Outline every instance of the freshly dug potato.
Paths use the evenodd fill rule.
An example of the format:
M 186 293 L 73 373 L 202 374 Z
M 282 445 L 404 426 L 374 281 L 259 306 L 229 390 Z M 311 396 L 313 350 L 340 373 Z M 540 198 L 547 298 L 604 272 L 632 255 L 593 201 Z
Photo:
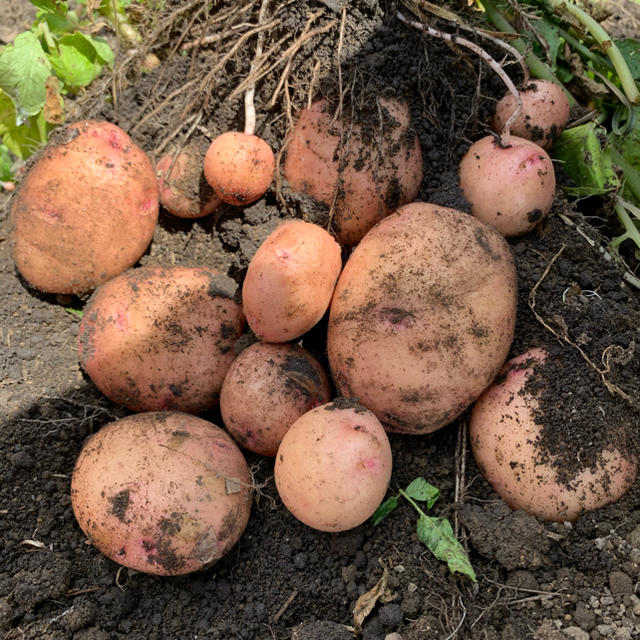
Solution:
M 198 143 L 191 143 L 176 155 L 173 151 L 164 154 L 156 163 L 156 175 L 158 180 L 160 203 L 166 211 L 175 216 L 185 218 L 199 218 L 209 215 L 223 203 L 204 178 L 203 170 L 204 154 L 200 152 Z
M 569 119 L 570 107 L 568 99 L 562 87 L 554 82 L 545 80 L 536 80 L 531 82 L 519 92 L 523 105 L 523 109 L 510 128 L 511 134 L 533 141 L 543 148 L 548 149 L 564 129 Z M 516 100 L 510 92 L 498 101 L 492 123 L 492 128 L 496 133 L 501 134 L 506 122 L 516 109 Z
M 418 434 L 429 433 L 449 423 L 474 401 L 493 379 L 506 359 L 513 336 L 516 312 L 516 273 L 509 246 L 498 232 L 469 215 L 459 211 L 426 203 L 414 203 L 403 207 L 376 225 L 353 251 L 338 281 L 330 310 L 327 347 L 331 372 L 339 392 L 344 396 L 357 398 L 378 417 L 388 430 Z
M 303 348 L 296 345 L 283 344 L 256 343 L 246 348 L 233 362 L 224 380 L 220 397 L 220 408 L 224 423 L 230 434 L 246 449 L 265 456 L 275 456 L 282 438 L 291 425 L 306 412 L 330 400 L 330 391 L 327 376 L 319 362 Z
M 342 266 L 341 248 L 331 235 L 320 226 L 299 220 L 292 220 L 283 223 L 272 232 L 259 247 L 249 265 L 243 284 L 242 294 L 243 308 L 249 326 L 259 339 L 268 342 L 290 342 L 305 333 L 317 323 L 328 309 L 336 282 Z
M 150 244 L 158 218 L 158 188 L 154 171 L 150 160 L 122 129 L 107 122 L 86 120 L 68 125 L 59 131 L 31 165 L 13 200 L 10 219 L 10 235 L 15 263 L 22 276 L 36 288 L 49 293 L 83 293 L 88 292 L 134 265 Z
M 148 266 L 130 270 L 98 288 L 87 303 L 79 329 L 78 348 L 80 364 L 96 385 L 108 398 L 135 411 L 148 411 L 168 409 L 197 413 L 217 406 L 223 380 L 235 356 L 233 346 L 243 331 L 244 321 L 240 306 L 233 299 L 233 290 L 217 272 L 205 268 Z
M 617 449 L 604 450 L 595 465 L 587 464 L 568 484 L 558 479 L 559 472 L 568 465 L 562 456 L 552 456 L 542 450 L 538 442 L 544 425 L 538 415 L 538 395 L 524 387 L 528 379 L 533 374 L 535 365 L 544 362 L 547 357 L 546 351 L 535 348 L 509 361 L 494 384 L 490 386 L 476 402 L 471 412 L 469 431 L 473 454 L 483 474 L 495 490 L 512 509 L 523 510 L 544 520 L 559 521 L 575 521 L 582 512 L 598 508 L 617 500 L 632 486 L 637 474 L 637 461 L 626 457 Z M 564 455 L 573 460 L 576 454 L 574 449 L 567 446 Z M 544 384 L 539 384 L 539 393 L 544 393 Z
M 547 153 L 535 143 L 512 135 L 509 145 L 504 147 L 492 136 L 486 136 L 472 145 L 460 162 L 459 173 L 460 186 L 466 199 L 471 205 L 473 215 L 494 227 L 507 237 L 518 236 L 530 231 L 550 212 L 556 188 L 555 173 L 551 159 Z
M 77 460 L 71 482 L 71 502 L 76 519 L 91 543 L 115 562 L 142 572 L 160 575 L 179 575 L 207 568 L 228 552 L 241 536 L 249 520 L 252 498 L 250 474 L 243 455 L 227 433 L 212 423 L 188 414 L 176 412 L 151 412 L 133 415 L 106 425 L 86 442 Z
M 388 438 L 378 419 L 368 410 L 352 401 L 341 399 L 313 409 L 299 418 L 286 433 L 278 450 L 274 471 L 276 486 L 283 503 L 295 517 L 312 528 L 329 532 L 345 531 L 363 523 L 372 515 L 384 497 L 390 480 L 392 468 L 392 453 Z
M 406 103 L 394 99 L 379 98 L 380 116 L 366 124 L 335 120 L 333 112 L 325 100 L 318 101 L 302 111 L 287 143 L 284 174 L 293 191 L 304 193 L 332 209 L 332 220 L 338 240 L 344 245 L 356 245 L 373 225 L 398 207 L 414 200 L 419 191 L 423 176 L 421 149 L 417 136 L 410 128 L 410 115 Z

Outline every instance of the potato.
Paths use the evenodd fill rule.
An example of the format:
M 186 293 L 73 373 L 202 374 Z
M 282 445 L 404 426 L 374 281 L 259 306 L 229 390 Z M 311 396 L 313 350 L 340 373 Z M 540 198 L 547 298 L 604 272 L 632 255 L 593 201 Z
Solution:
M 509 361 L 494 384 L 477 400 L 471 412 L 469 431 L 473 454 L 480 469 L 495 490 L 512 509 L 523 510 L 544 520 L 559 521 L 575 521 L 583 511 L 595 509 L 617 500 L 632 486 L 637 473 L 637 461 L 625 458 L 618 449 L 606 449 L 594 466 L 586 466 L 568 484 L 558 481 L 558 471 L 564 466 L 562 456 L 553 456 L 540 450 L 538 441 L 543 428 L 538 416 L 538 396 L 524 386 L 533 372 L 535 364 L 543 362 L 547 357 L 546 351 L 535 348 Z M 568 447 L 565 455 L 573 459 L 577 452 Z
M 533 141 L 543 148 L 548 149 L 564 129 L 569 119 L 570 107 L 568 99 L 562 87 L 554 82 L 545 80 L 536 80 L 531 82 L 519 92 L 524 107 L 510 127 L 510 132 L 515 135 Z M 506 122 L 516 109 L 516 100 L 509 91 L 497 104 L 491 127 L 496 133 L 501 134 Z
M 220 409 L 225 426 L 231 435 L 246 449 L 265 456 L 275 456 L 279 445 L 288 428 L 303 414 L 319 405 L 327 403 L 330 399 L 329 381 L 320 363 L 301 346 L 285 344 L 254 343 L 245 349 L 233 362 L 224 380 L 220 396 Z
M 13 200 L 10 219 L 10 234 L 15 264 L 22 275 L 30 284 L 44 292 L 57 293 L 83 293 L 88 292 L 134 265 L 150 244 L 158 218 L 158 188 L 154 171 L 150 160 L 122 129 L 107 122 L 88 120 L 71 124 L 61 129 L 34 161 Z
M 240 538 L 249 520 L 252 498 L 251 478 L 244 457 L 229 435 L 214 424 L 191 415 L 178 412 L 150 412 L 130 416 L 106 425 L 86 442 L 76 462 L 71 483 L 71 502 L 76 519 L 91 543 L 115 562 L 142 572 L 160 575 L 179 575 L 207 568 L 224 555 Z
M 342 244 L 355 245 L 373 225 L 398 207 L 414 200 L 419 191 L 423 176 L 421 149 L 416 134 L 410 129 L 410 115 L 406 103 L 387 98 L 379 98 L 381 118 L 366 124 L 335 120 L 333 112 L 325 100 L 318 101 L 302 111 L 287 143 L 284 175 L 293 191 L 307 194 L 330 208 L 337 237 Z
M 419 434 L 429 433 L 449 423 L 474 401 L 493 379 L 507 357 L 514 332 L 517 293 L 515 267 L 508 244 L 498 232 L 469 215 L 455 210 L 426 203 L 414 203 L 403 207 L 376 225 L 353 251 L 338 281 L 330 310 L 327 344 L 330 369 L 339 392 L 344 396 L 355 397 L 378 417 L 388 430 Z
M 465 197 L 470 204 L 473 215 L 494 227 L 507 237 L 517 236 L 531 231 L 550 212 L 556 188 L 555 173 L 551 159 L 545 151 L 533 142 L 514 136 L 510 136 L 510 144 L 503 148 L 493 136 L 486 136 L 472 145 L 462 159 L 459 168 L 460 185 Z
M 158 180 L 160 203 L 167 212 L 175 216 L 185 218 L 199 218 L 209 215 L 222 204 L 221 200 L 204 178 L 203 170 L 204 154 L 200 152 L 199 145 L 191 143 L 176 155 L 174 151 L 168 152 L 161 157 L 156 164 L 156 175 Z
M 233 291 L 217 272 L 205 268 L 148 266 L 130 270 L 98 288 L 88 302 L 79 328 L 78 349 L 80 364 L 96 385 L 108 398 L 135 411 L 170 409 L 197 413 L 217 406 L 222 382 L 235 356 L 233 346 L 243 331 L 244 321 L 239 304 L 232 299 Z
M 370 411 L 352 401 L 341 399 L 331 403 L 322 405 L 301 416 L 286 433 L 277 452 L 274 474 L 277 490 L 285 506 L 298 519 L 312 528 L 329 532 L 337 532 L 354 528 L 367 520 L 374 512 L 384 497 L 390 480 L 392 468 L 392 453 L 388 438 L 380 422 Z
M 310 330 L 322 317 L 328 309 L 336 282 L 342 266 L 341 248 L 331 235 L 318 225 L 298 220 L 290 220 L 277 227 L 260 246 L 250 262 L 243 284 L 242 294 L 243 308 L 249 326 L 259 339 L 268 342 L 290 342 Z

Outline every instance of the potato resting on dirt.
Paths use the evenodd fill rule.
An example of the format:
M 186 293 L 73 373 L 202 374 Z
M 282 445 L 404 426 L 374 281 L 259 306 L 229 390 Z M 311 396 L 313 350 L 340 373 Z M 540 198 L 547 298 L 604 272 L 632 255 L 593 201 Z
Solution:
M 87 120 L 71 124 L 58 131 L 30 167 L 13 201 L 10 220 L 10 232 L 14 260 L 22 276 L 36 288 L 48 293 L 86 293 L 134 265 L 150 244 L 158 218 L 158 188 L 154 171 L 150 160 L 122 129 L 108 122 Z
M 201 267 L 174 267 L 148 266 L 129 270 L 98 288 L 87 303 L 79 329 L 78 350 L 80 364 L 100 390 L 110 399 L 135 411 L 171 409 L 196 413 L 217 406 L 222 382 L 235 356 L 233 346 L 243 331 L 244 319 L 239 304 L 233 300 L 233 287 L 215 271 Z
M 268 342 L 290 342 L 310 330 L 322 317 L 327 310 L 342 266 L 341 248 L 331 235 L 320 226 L 300 220 L 289 220 L 280 225 L 264 240 L 250 262 L 243 284 L 242 294 L 243 308 L 249 326 L 259 339 Z
M 426 203 L 415 203 L 405 206 L 376 225 L 353 251 L 338 281 L 331 306 L 328 330 L 328 354 L 331 371 L 338 390 L 343 396 L 356 397 L 379 418 L 388 430 L 421 434 L 431 432 L 449 423 L 477 398 L 493 379 L 507 357 L 513 336 L 516 311 L 516 272 L 509 246 L 496 230 L 465 213 Z
M 371 516 L 384 498 L 390 480 L 392 468 L 392 454 L 390 444 L 384 429 L 373 413 L 351 400 L 340 399 L 331 403 L 322 405 L 301 416 L 286 433 L 278 450 L 274 471 L 277 490 L 284 504 L 294 516 L 309 526 L 322 531 L 335 532 L 348 530 L 361 524 Z
M 406 103 L 391 98 L 378 98 L 379 109 L 367 124 L 334 118 L 334 112 L 326 100 L 321 100 L 302 110 L 287 142 L 284 174 L 293 191 L 307 194 L 331 209 L 333 226 L 339 241 L 347 245 L 355 245 L 373 225 L 398 207 L 414 200 L 419 191 L 423 176 L 421 148 L 417 137 L 410 127 L 410 113 Z
M 225 426 L 229 432 L 244 448 L 265 456 L 275 456 L 279 445 L 288 428 L 304 413 L 330 400 L 329 381 L 321 365 L 313 356 L 300 346 L 287 344 L 272 344 L 259 342 L 249 346 L 234 360 L 224 380 L 220 396 L 220 409 Z
M 252 499 L 250 475 L 245 459 L 237 446 L 226 432 L 208 421 L 180 412 L 150 412 L 133 415 L 106 425 L 86 442 L 76 462 L 71 483 L 71 500 L 76 519 L 91 543 L 115 562 L 142 572 L 160 575 L 179 575 L 203 569 L 215 563 L 238 541 L 248 523 Z
M 474 457 L 484 475 L 496 491 L 512 509 L 520 509 L 546 520 L 557 521 L 575 521 L 582 512 L 592 510 L 618 500 L 633 484 L 637 473 L 637 461 L 627 457 L 615 448 L 605 449 L 596 461 L 585 461 L 580 471 L 568 482 L 561 482 L 558 475 L 567 465 L 567 458 L 573 459 L 577 453 L 573 448 L 563 447 L 563 455 L 550 455 L 541 449 L 539 442 L 546 416 L 539 416 L 538 393 L 544 394 L 544 384 L 537 384 L 537 392 L 526 389 L 526 384 L 530 376 L 536 376 L 535 367 L 545 362 L 547 353 L 536 347 L 509 361 L 494 384 L 490 386 L 476 402 L 471 412 L 469 432 Z M 585 420 L 593 420 L 594 416 L 588 415 Z M 543 382 L 544 376 L 538 376 Z

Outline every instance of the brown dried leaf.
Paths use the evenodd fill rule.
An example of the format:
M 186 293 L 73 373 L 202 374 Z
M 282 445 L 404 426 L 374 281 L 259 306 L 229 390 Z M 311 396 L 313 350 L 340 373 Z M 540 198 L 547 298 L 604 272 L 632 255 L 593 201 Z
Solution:
M 391 601 L 395 596 L 388 587 L 388 569 L 380 560 L 379 562 L 383 569 L 383 575 L 373 588 L 369 591 L 361 595 L 356 602 L 353 613 L 354 621 L 354 632 L 357 636 L 362 630 L 362 625 L 364 621 L 374 608 L 378 601 L 385 602 Z
M 46 121 L 52 124 L 61 124 L 64 120 L 64 104 L 62 96 L 60 94 L 59 82 L 57 76 L 49 76 L 45 82 L 46 92 L 45 103 L 43 109 L 43 114 Z

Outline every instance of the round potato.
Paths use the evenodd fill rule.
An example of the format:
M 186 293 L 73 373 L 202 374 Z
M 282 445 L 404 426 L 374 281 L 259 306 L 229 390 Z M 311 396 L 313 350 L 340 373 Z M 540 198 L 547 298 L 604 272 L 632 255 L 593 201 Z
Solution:
M 80 364 L 101 391 L 110 399 L 135 411 L 170 409 L 197 413 L 217 406 L 223 380 L 235 356 L 233 348 L 244 327 L 244 318 L 239 304 L 232 299 L 233 290 L 217 272 L 205 268 L 148 266 L 130 270 L 98 288 L 87 303 L 79 329 L 78 348 Z
M 322 531 L 335 532 L 351 529 L 365 522 L 375 511 L 384 497 L 390 480 L 392 468 L 392 453 L 388 438 L 380 422 L 370 411 L 352 401 L 342 399 L 323 405 L 308 412 L 298 419 L 286 433 L 278 450 L 274 471 L 276 486 L 282 501 L 293 515 L 308 526 Z
M 10 221 L 10 233 L 15 264 L 24 278 L 36 288 L 49 293 L 86 293 L 134 265 L 149 246 L 157 223 L 159 208 L 158 186 L 151 161 L 123 130 L 107 121 L 81 121 L 62 128 L 34 161 L 13 200 Z
M 188 414 L 176 412 L 151 412 L 130 416 L 105 426 L 88 440 L 77 459 L 71 482 L 71 500 L 76 519 L 91 543 L 115 562 L 142 572 L 160 575 L 179 575 L 206 568 L 223 556 L 240 538 L 248 522 L 252 499 L 250 474 L 244 457 L 229 435 L 214 424 Z
M 275 456 L 282 438 L 291 425 L 306 412 L 330 400 L 329 381 L 320 363 L 304 349 L 296 345 L 283 344 L 255 343 L 245 349 L 233 362 L 224 380 L 220 396 L 220 408 L 225 426 L 232 436 L 246 449 L 265 456 Z
M 331 373 L 342 396 L 356 397 L 379 418 L 388 430 L 419 434 L 431 432 L 449 423 L 477 398 L 493 379 L 507 357 L 514 332 L 517 293 L 515 265 L 507 243 L 498 232 L 469 215 L 459 211 L 425 203 L 414 203 L 401 208 L 374 227 L 353 251 L 338 281 L 330 311 L 327 346 Z

